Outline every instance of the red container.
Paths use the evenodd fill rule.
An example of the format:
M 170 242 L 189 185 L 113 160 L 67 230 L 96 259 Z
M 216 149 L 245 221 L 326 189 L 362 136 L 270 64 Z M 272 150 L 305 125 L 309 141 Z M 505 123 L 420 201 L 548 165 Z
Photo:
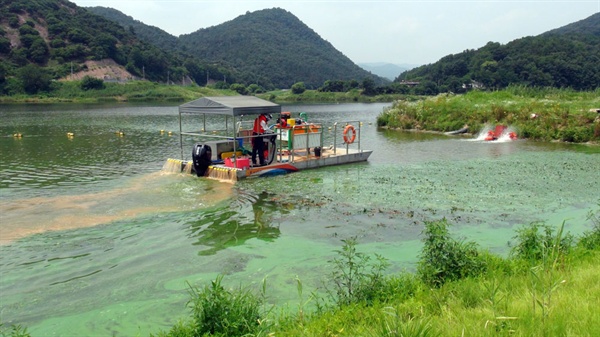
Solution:
M 249 168 L 250 164 L 250 162 L 249 158 L 238 158 L 237 161 L 237 168 L 241 169 L 245 169 Z
M 238 159 L 232 158 L 226 158 L 224 161 L 225 166 L 228 167 L 234 168 L 235 167 L 239 169 L 245 169 L 249 168 L 249 159 L 247 158 L 236 158 Z M 235 163 L 236 164 L 238 165 L 236 167 Z

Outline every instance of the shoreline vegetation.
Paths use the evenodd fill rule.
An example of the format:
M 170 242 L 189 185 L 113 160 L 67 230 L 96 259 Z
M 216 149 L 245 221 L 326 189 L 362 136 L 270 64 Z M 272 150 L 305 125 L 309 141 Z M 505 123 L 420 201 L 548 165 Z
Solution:
M 516 130 L 519 138 L 547 141 L 600 144 L 600 88 L 593 91 L 577 91 L 569 89 L 535 88 L 520 86 L 512 86 L 498 91 L 483 91 L 475 90 L 462 94 L 442 94 L 435 96 L 420 96 L 397 94 L 376 95 L 372 96 L 362 94 L 361 90 L 356 89 L 345 92 L 322 92 L 315 90 L 306 90 L 296 95 L 292 90 L 280 90 L 254 94 L 259 97 L 278 103 L 355 103 L 393 102 L 392 107 L 382 112 L 377 119 L 377 126 L 393 129 L 434 132 L 450 132 L 468 126 L 470 134 L 481 132 L 484 128 L 498 124 L 503 124 Z M 184 102 L 207 96 L 218 96 L 239 95 L 236 91 L 209 87 L 165 85 L 147 81 L 136 81 L 122 84 L 118 83 L 104 83 L 100 89 L 83 90 L 79 81 L 59 83 L 51 92 L 31 95 L 0 96 L 0 104 L 36 104 L 77 103 L 81 104 L 139 102 L 174 103 Z
M 391 107 L 378 116 L 377 126 L 395 129 L 449 132 L 468 127 L 470 133 L 478 133 L 487 127 L 502 124 L 515 130 L 520 138 L 544 141 L 560 141 L 578 143 L 600 143 L 600 89 L 584 92 L 566 89 L 534 88 L 515 86 L 503 90 L 490 92 L 482 91 L 473 91 L 459 95 L 443 94 L 414 101 L 403 100 L 394 102 Z
M 483 249 L 474 242 L 454 237 L 451 225 L 445 218 L 425 223 L 422 238 L 423 243 L 415 272 L 386 273 L 390 261 L 376 254 L 372 256 L 362 253 L 356 237 L 341 240 L 342 246 L 327 263 L 327 270 L 322 277 L 322 286 L 315 290 L 303 289 L 302 280 L 296 275 L 298 305 L 279 308 L 269 303 L 268 279 L 251 287 L 228 285 L 222 274 L 205 286 L 189 284 L 188 317 L 178 319 L 168 331 L 159 331 L 149 336 L 166 337 L 207 336 L 398 336 L 596 336 L 600 335 L 600 316 L 596 315 L 600 293 L 600 267 L 600 200 L 597 207 L 588 213 L 589 230 L 576 237 L 566 231 L 567 222 L 554 226 L 538 223 L 520 226 L 509 244 L 510 252 L 506 257 L 497 256 Z M 30 336 L 27 328 L 20 325 L 4 326 L 0 325 L 0 336 Z

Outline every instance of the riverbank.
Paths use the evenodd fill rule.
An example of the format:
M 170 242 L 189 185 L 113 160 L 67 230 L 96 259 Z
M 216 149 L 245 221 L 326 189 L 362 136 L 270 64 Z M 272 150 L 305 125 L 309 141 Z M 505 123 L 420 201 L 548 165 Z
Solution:
M 257 94 L 258 97 L 279 103 L 372 103 L 391 102 L 399 100 L 412 101 L 420 99 L 414 96 L 398 94 L 386 94 L 369 96 L 363 95 L 361 89 L 355 89 L 347 92 L 322 92 L 315 90 L 307 90 L 299 94 L 295 94 L 290 90 L 280 90 L 272 91 L 262 94 Z
M 256 94 L 258 97 L 281 104 L 298 103 L 359 103 L 394 102 L 393 106 L 380 114 L 377 120 L 377 126 L 392 129 L 437 132 L 443 133 L 458 130 L 467 125 L 470 133 L 475 134 L 497 124 L 504 124 L 516 130 L 518 137 L 544 141 L 556 141 L 599 144 L 600 139 L 600 90 L 581 92 L 566 89 L 517 87 L 494 92 L 472 91 L 462 95 L 451 95 L 445 94 L 432 97 L 419 97 L 396 94 L 365 96 L 357 89 L 346 92 L 320 92 L 316 90 L 307 90 L 300 94 L 295 94 L 290 90 L 279 90 Z M 55 88 L 51 92 L 32 95 L 0 96 L 0 104 L 39 103 L 43 104 L 64 103 L 151 102 L 176 104 L 207 96 L 218 96 L 239 95 L 234 91 L 209 87 L 165 85 L 146 81 L 136 81 L 125 83 L 105 83 L 103 89 L 82 90 L 78 82 L 63 82 L 54 84 Z
M 19 103 L 38 103 L 42 104 L 63 103 L 75 103 L 138 102 L 184 102 L 189 101 L 206 96 L 226 96 L 237 95 L 236 91 L 216 89 L 209 87 L 200 87 L 195 85 L 185 86 L 168 85 L 145 81 L 135 81 L 124 83 L 104 83 L 104 88 L 84 90 L 80 88 L 80 82 L 74 81 L 72 82 L 59 82 L 53 83 L 53 90 L 33 95 L 26 95 L 0 96 L 0 103 L 8 104 Z
M 71 82 L 54 82 L 50 91 L 32 95 L 23 94 L 8 96 L 0 96 L 0 103 L 39 103 L 43 104 L 62 103 L 94 103 L 117 102 L 185 102 L 207 96 L 222 96 L 239 95 L 236 91 L 225 89 L 217 89 L 213 87 L 200 87 L 196 85 L 182 86 L 161 84 L 147 81 L 135 81 L 123 83 L 104 83 L 104 88 L 83 90 L 80 85 L 80 80 Z M 384 102 L 391 102 L 395 100 L 415 100 L 405 95 L 378 95 L 370 96 L 362 95 L 360 90 L 356 89 L 348 92 L 320 92 L 316 90 L 307 90 L 300 94 L 295 94 L 290 90 L 279 90 L 256 94 L 255 96 L 278 103 L 346 103 L 359 102 L 363 103 Z
M 600 89 L 592 92 L 580 92 L 564 89 L 544 89 L 520 87 L 512 87 L 505 90 L 492 92 L 472 91 L 463 95 L 441 95 L 417 101 L 396 101 L 391 108 L 381 114 L 377 121 L 377 126 L 406 130 L 424 130 L 442 132 L 448 132 L 461 129 L 467 125 L 471 133 L 477 133 L 487 127 L 502 124 L 515 129 L 519 138 L 523 138 L 546 141 L 559 141 L 581 143 L 600 143 Z

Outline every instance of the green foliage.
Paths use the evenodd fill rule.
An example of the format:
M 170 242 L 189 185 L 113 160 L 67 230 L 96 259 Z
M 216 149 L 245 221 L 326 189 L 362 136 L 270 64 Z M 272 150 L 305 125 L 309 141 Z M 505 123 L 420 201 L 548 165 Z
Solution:
M 418 273 L 423 282 L 431 286 L 438 287 L 448 282 L 479 275 L 486 269 L 485 261 L 480 255 L 474 242 L 466 242 L 458 241 L 450 237 L 447 220 L 444 219 L 439 221 L 426 222 L 424 233 L 424 246 L 418 264 Z
M 5 2 L 0 5 L 0 9 L 9 7 L 10 11 L 31 18 L 20 26 L 17 16 L 8 16 L 9 24 L 18 29 L 18 37 L 21 42 L 21 47 L 13 47 L 0 38 L 0 54 L 10 54 L 10 70 L 14 72 L 31 62 L 47 66 L 48 74 L 58 74 L 54 67 L 60 67 L 66 62 L 72 62 L 82 63 L 87 60 L 98 60 L 110 58 L 122 66 L 126 65 L 130 62 L 128 58 L 132 50 L 137 50 L 140 56 L 131 63 L 137 66 L 129 69 L 135 74 L 154 81 L 166 80 L 168 68 L 175 68 L 183 64 L 183 59 L 180 54 L 162 51 L 158 48 L 138 39 L 118 24 L 92 14 L 87 10 L 71 3 L 67 3 L 59 6 L 54 1 L 46 0 L 14 0 L 9 3 Z M 39 31 L 48 29 L 47 42 L 41 37 Z
M 7 54 L 9 53 L 11 49 L 10 50 L 11 45 L 10 40 L 4 37 L 0 37 L 0 53 L 3 54 Z
M 570 25 L 568 29 L 560 29 L 537 36 L 518 39 L 503 45 L 499 43 L 490 42 L 477 50 L 467 50 L 458 54 L 445 56 L 435 63 L 419 67 L 402 73 L 394 82 L 411 81 L 421 83 L 412 89 L 415 94 L 431 95 L 440 92 L 450 92 L 459 93 L 466 89 L 482 87 L 493 91 L 517 84 L 538 87 L 572 88 L 578 90 L 595 90 L 600 82 L 600 14 L 595 14 L 586 19 Z
M 305 82 L 298 82 L 294 84 L 293 84 L 291 88 L 293 94 L 301 94 L 305 92 L 306 91 L 306 87 L 304 83 Z
M 357 251 L 356 247 L 357 243 L 356 238 L 352 238 L 345 240 L 341 240 L 344 244 L 341 250 L 336 250 L 337 256 L 333 260 L 329 261 L 333 269 L 330 276 L 331 286 L 326 289 L 334 302 L 339 306 L 349 305 L 348 304 L 361 302 L 369 304 L 375 301 L 380 301 L 385 300 L 387 294 L 383 291 L 385 282 L 384 272 L 389 265 L 389 262 L 381 256 L 376 254 L 376 261 L 371 263 L 371 257 L 362 253 Z
M 20 325 L 12 325 L 9 329 L 5 329 L 3 324 L 1 322 L 0 325 L 0 337 L 31 337 L 30 333 L 27 332 L 27 328 L 23 327 Z
M 257 84 L 250 84 L 247 88 L 247 92 L 251 94 L 256 94 L 265 92 L 264 91 L 264 89 L 260 86 Z
M 34 39 L 28 51 L 28 56 L 31 61 L 38 64 L 44 64 L 47 60 L 49 56 L 49 49 L 46 43 L 43 39 L 38 37 L 39 38 Z
M 566 254 L 572 248 L 574 237 L 569 234 L 562 235 L 562 226 L 560 231 L 555 234 L 552 227 L 543 223 L 535 222 L 517 229 L 517 233 L 514 238 L 515 242 L 511 249 L 511 256 L 515 258 L 520 259 L 534 263 L 541 261 L 547 258 L 551 252 L 556 251 L 556 254 Z
M 21 81 L 24 92 L 31 94 L 35 94 L 41 91 L 46 91 L 50 89 L 51 78 L 50 77 L 46 70 L 38 66 L 30 64 L 22 68 L 17 72 L 17 78 Z
M 351 80 L 368 77 L 375 78 L 379 83 L 383 83 L 382 79 L 377 78 L 355 64 L 292 14 L 280 8 L 273 8 L 248 13 L 223 24 L 180 36 L 178 40 L 179 47 L 195 55 L 199 55 L 208 60 L 222 60 L 222 65 L 237 69 L 234 73 L 238 82 L 246 84 L 257 83 L 269 90 L 275 88 L 289 88 L 298 81 L 304 82 L 307 88 L 314 89 L 318 87 L 325 81 L 331 79 Z
M 596 250 L 600 249 L 600 203 L 598 203 L 599 209 L 594 211 L 590 211 L 587 218 L 592 224 L 592 229 L 585 232 L 581 237 L 578 243 L 578 245 L 587 249 L 592 250 Z
M 189 303 L 192 311 L 192 317 L 194 321 L 194 336 L 202 336 L 208 334 L 212 335 L 231 336 L 242 336 L 258 332 L 260 325 L 259 321 L 260 315 L 261 299 L 248 290 L 242 289 L 225 289 L 221 283 L 223 276 L 218 276 L 211 284 L 206 286 L 202 289 L 191 287 L 190 293 L 192 298 Z
M 411 318 L 407 320 L 403 315 L 397 313 L 397 311 L 392 308 L 388 308 L 384 311 L 387 316 L 382 319 L 380 325 L 376 331 L 376 336 L 385 337 L 419 337 L 442 336 L 442 334 L 436 331 L 428 320 Z
M 244 84 L 237 83 L 233 83 L 235 84 L 230 85 L 229 89 L 238 93 L 242 95 L 246 95 L 248 92 L 246 86 L 242 85 Z
M 433 131 L 452 131 L 462 128 L 465 124 L 469 126 L 469 132 L 475 134 L 481 131 L 486 125 L 503 124 L 515 129 L 519 138 L 525 138 L 548 141 L 557 140 L 579 142 L 600 141 L 600 123 L 596 122 L 597 113 L 590 110 L 589 106 L 595 106 L 599 103 L 600 89 L 587 92 L 579 92 L 569 89 L 535 88 L 520 86 L 511 86 L 504 90 L 492 92 L 473 91 L 460 95 L 442 94 L 415 102 L 405 100 L 395 101 L 391 107 L 380 114 L 377 119 L 378 126 L 405 129 L 421 129 Z
M 104 81 L 101 79 L 96 78 L 88 76 L 85 76 L 82 80 L 80 84 L 81 89 L 84 90 L 96 90 L 103 89 L 105 88 Z
M 150 334 L 151 337 L 191 337 L 196 336 L 196 325 L 192 322 L 178 321 L 168 332 L 162 331 L 155 335 L 154 334 Z
M 368 77 L 364 78 L 361 84 L 361 86 L 364 95 L 372 95 L 376 94 L 376 85 L 373 79 Z

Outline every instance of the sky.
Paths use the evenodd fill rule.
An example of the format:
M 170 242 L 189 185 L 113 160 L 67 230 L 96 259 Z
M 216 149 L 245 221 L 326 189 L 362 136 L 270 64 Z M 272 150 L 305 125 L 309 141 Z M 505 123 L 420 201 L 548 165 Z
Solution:
M 254 1 L 232 0 L 69 0 L 82 7 L 99 6 L 114 8 L 146 24 L 157 27 L 175 36 L 187 34 L 232 20 L 241 15 L 263 9 L 281 8 L 290 12 L 355 63 L 385 63 L 419 65 L 433 63 L 447 55 L 456 54 L 468 49 L 478 49 L 490 41 L 504 44 L 523 37 L 532 36 L 582 20 L 600 11 L 600 0 L 410 0 L 286 0 Z

